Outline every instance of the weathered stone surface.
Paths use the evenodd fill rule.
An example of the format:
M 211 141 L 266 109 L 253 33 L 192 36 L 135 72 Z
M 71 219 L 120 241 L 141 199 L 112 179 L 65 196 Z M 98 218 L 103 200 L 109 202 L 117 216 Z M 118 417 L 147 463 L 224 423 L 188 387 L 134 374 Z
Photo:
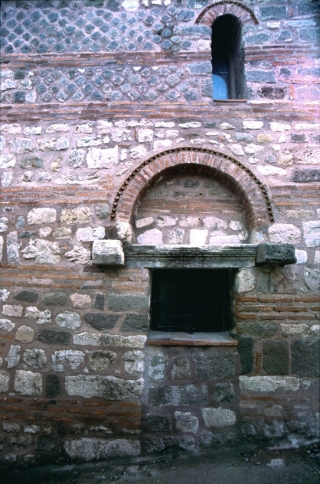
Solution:
M 157 354 L 153 355 L 152 356 L 150 362 L 149 368 L 148 369 L 148 373 L 151 380 L 156 381 L 160 381 L 165 379 L 166 363 L 166 359 L 163 353 L 157 352 Z
M 135 380 L 127 380 L 111 376 L 103 376 L 99 375 L 95 376 L 81 375 L 76 376 L 66 376 L 65 383 L 66 392 L 71 396 L 81 396 L 85 398 L 102 397 L 108 400 L 123 400 L 130 398 L 138 397 L 142 394 L 144 383 L 143 379 Z
M 169 415 L 151 414 L 147 414 L 147 429 L 153 432 L 166 432 L 170 431 L 172 427 L 171 418 Z
M 246 121 L 243 121 L 242 124 L 244 129 L 249 129 L 254 130 L 261 129 L 263 126 L 263 121 L 259 121 L 250 120 Z
M 73 307 L 76 309 L 80 309 L 87 308 L 91 306 L 92 300 L 90 296 L 88 295 L 76 293 L 73 294 L 69 296 L 72 302 Z
M 320 285 L 320 269 L 315 269 L 305 268 L 304 271 L 304 279 L 307 287 L 312 291 L 319 291 Z
M 40 311 L 35 307 L 27 307 L 26 310 L 25 317 L 27 318 L 36 319 L 37 324 L 50 324 L 51 322 L 51 312 L 47 309 L 44 311 Z
M 9 298 L 10 292 L 6 289 L 0 289 L 0 301 L 4 302 L 5 301 Z
M 272 323 L 260 321 L 247 321 L 245 322 L 241 322 L 237 323 L 237 332 L 241 334 L 256 336 L 264 338 L 271 337 L 275 335 L 278 329 L 276 325 Z
M 90 242 L 94 241 L 98 239 L 103 239 L 105 236 L 105 228 L 100 226 L 93 228 L 91 227 L 79 228 L 76 233 L 76 237 L 78 241 L 86 242 Z
M 292 244 L 286 244 L 276 245 L 264 243 L 259 244 L 256 257 L 256 265 L 273 264 L 284 265 L 288 264 L 292 264 L 296 262 L 295 249 Z
M 183 386 L 169 386 L 151 387 L 148 392 L 148 404 L 152 406 L 181 405 L 179 406 L 190 405 L 204 405 L 208 403 L 208 399 L 207 388 L 205 385 L 198 386 L 191 384 Z
M 55 321 L 59 326 L 71 329 L 76 329 L 80 327 L 82 323 L 79 314 L 70 311 L 66 311 L 63 313 L 58 314 Z
M 99 346 L 109 346 L 122 347 L 143 348 L 145 344 L 146 340 L 146 336 L 139 335 L 135 336 L 128 336 L 114 335 L 102 334 L 102 335 L 85 332 L 74 335 L 73 340 L 74 344 L 84 345 Z
M 152 245 L 163 244 L 162 233 L 159 229 L 152 229 L 145 232 L 137 237 L 137 240 L 139 244 L 148 245 Z
M 223 383 L 217 383 L 215 387 L 215 390 L 213 396 L 215 401 L 221 403 L 227 402 L 230 403 L 234 401 L 235 393 L 233 384 L 229 382 L 225 382 Z
M 314 168 L 315 169 L 307 168 L 303 168 L 299 169 L 295 169 L 292 174 L 292 181 L 296 183 L 308 183 L 319 182 L 320 180 L 320 169 Z M 306 135 L 302 135 L 300 136 L 304 136 Z M 298 136 L 300 135 L 295 135 Z
M 184 432 L 189 432 L 196 433 L 198 430 L 198 426 L 199 426 L 197 417 L 193 416 L 190 412 L 181 412 L 177 411 L 174 413 L 176 424 L 176 428 Z
M 45 394 L 47 398 L 54 398 L 59 395 L 61 390 L 59 377 L 54 373 L 49 373 L 46 375 L 45 388 Z
M 280 328 L 281 335 L 285 337 L 297 336 L 301 335 L 306 334 L 309 332 L 309 327 L 307 324 L 287 323 L 281 323 Z
M 242 372 L 242 374 L 250 373 L 253 369 L 254 357 L 253 348 L 254 350 L 254 342 L 252 338 L 250 337 L 243 337 L 241 336 L 239 341 L 238 352 L 240 356 L 240 360 Z
M 271 243 L 279 243 L 298 244 L 301 240 L 301 231 L 295 226 L 291 224 L 282 224 L 273 224 L 268 230 L 269 235 Z
M 303 222 L 303 231 L 305 243 L 307 247 L 319 247 L 320 245 L 320 221 L 312 221 L 308 222 Z
M 286 341 L 275 340 L 271 340 L 263 343 L 263 368 L 267 374 L 272 375 L 285 375 L 289 373 L 289 347 Z
M 110 293 L 108 297 L 108 310 L 118 312 L 122 311 L 145 312 L 148 310 L 149 301 L 148 297 L 144 296 L 138 296 L 126 294 L 119 295 Z
M 111 457 L 136 456 L 140 454 L 140 442 L 136 440 L 120 439 L 113 439 L 105 440 L 93 438 L 83 438 L 77 440 L 67 439 L 64 446 L 66 452 L 71 459 L 75 458 L 87 461 L 103 459 Z
M 52 436 L 40 436 L 37 442 L 37 450 L 39 451 L 43 451 L 50 452 L 56 447 L 55 440 Z
M 19 249 L 20 249 L 20 245 L 18 241 L 18 234 L 15 230 L 14 232 L 10 232 L 7 236 L 7 261 L 9 264 L 12 263 L 14 264 L 20 260 Z
M 119 149 L 117 145 L 112 148 L 102 149 L 100 148 L 90 147 L 86 159 L 88 168 L 103 169 L 107 169 L 118 164 L 119 154 Z
M 107 265 L 124 266 L 125 262 L 125 258 L 123 250 L 121 241 L 117 240 L 95 240 L 93 244 L 92 251 L 92 263 L 100 265 Z
M 229 351 L 221 351 L 216 349 L 211 351 L 204 351 L 194 352 L 193 359 L 195 362 L 197 375 L 200 380 L 213 380 L 223 378 L 233 377 L 235 374 L 235 367 L 234 356 L 233 352 Z
M 8 391 L 9 390 L 10 380 L 10 374 L 3 370 L 0 370 L 0 393 L 4 393 Z
M 0 319 L 0 331 L 10 332 L 15 328 L 15 324 L 10 321 L 11 320 L 5 319 Z
M 36 208 L 28 212 L 28 216 L 27 220 L 29 225 L 38 224 L 42 224 L 47 223 L 45 224 L 53 223 L 55 222 L 57 217 L 56 210 L 57 209 L 47 208 Z
M 71 229 L 64 227 L 57 227 L 53 232 L 53 236 L 58 239 L 67 239 L 71 238 Z
M 13 298 L 19 301 L 30 302 L 36 302 L 38 298 L 38 294 L 36 291 L 28 290 L 20 290 L 18 293 L 14 294 Z
M 96 371 L 103 371 L 105 370 L 115 363 L 117 356 L 115 352 L 107 350 L 101 350 L 97 351 L 94 351 L 90 353 L 88 361 L 90 369 Z
M 15 337 L 15 339 L 24 343 L 29 343 L 33 341 L 34 335 L 34 330 L 30 327 L 23 325 L 17 329 L 17 331 Z
M 60 256 L 61 250 L 60 250 L 58 242 L 52 242 L 40 239 L 36 239 L 30 241 L 25 249 L 22 250 L 23 257 L 26 259 L 35 259 L 35 263 L 44 264 L 58 264 L 60 261 Z
M 67 302 L 67 296 L 66 294 L 61 292 L 56 292 L 58 293 L 50 293 L 44 294 L 42 298 L 41 297 L 41 302 L 47 305 L 52 305 L 56 306 L 65 305 Z
M 94 307 L 95 309 L 102 310 L 104 309 L 105 301 L 105 296 L 102 294 L 96 294 L 95 298 Z
M 85 356 L 83 352 L 77 350 L 73 350 L 69 349 L 70 350 L 63 350 L 55 351 L 52 355 L 52 369 L 59 372 L 68 369 L 64 367 L 64 362 L 67 360 L 72 370 L 78 369 L 84 362 L 84 356 Z
M 278 390 L 281 391 L 297 391 L 299 387 L 300 380 L 298 378 L 287 376 L 288 377 L 268 376 L 256 376 L 250 377 L 244 376 L 240 376 L 239 379 L 241 392 L 248 392 L 267 393 L 271 392 L 272 393 Z
M 41 330 L 37 335 L 37 340 L 50 344 L 68 344 L 70 341 L 70 333 L 66 332 L 59 331 L 53 330 Z
M 320 372 L 319 349 L 320 347 L 319 342 L 319 338 L 309 337 L 311 338 L 303 338 L 295 339 L 291 344 L 291 353 L 292 359 L 291 370 L 292 372 L 301 376 L 314 377 L 318 377 Z
M 189 359 L 183 356 L 178 356 L 174 358 L 171 373 L 172 379 L 181 380 L 187 379 L 191 377 Z
M 0 263 L 2 262 L 3 258 L 4 241 L 4 240 L 2 236 L 0 236 Z
M 136 350 L 134 351 L 130 351 L 125 353 L 123 357 L 125 361 L 125 371 L 130 374 L 134 374 L 138 375 L 144 371 L 144 354 L 142 351 Z
M 17 370 L 15 375 L 14 384 L 14 389 L 17 393 L 28 396 L 36 396 L 42 394 L 42 377 L 41 373 L 22 370 Z
M 235 286 L 236 292 L 241 293 L 249 292 L 255 288 L 256 280 L 256 274 L 254 269 L 240 269 L 237 273 L 235 281 Z
M 65 253 L 65 257 L 69 258 L 71 262 L 84 265 L 89 263 L 91 259 L 91 254 L 89 250 L 83 247 L 75 246 L 74 246 L 72 250 Z
M 112 329 L 115 325 L 118 319 L 118 317 L 119 316 L 110 314 L 108 315 L 100 313 L 88 313 L 84 315 L 84 319 L 86 322 L 88 324 L 94 328 L 98 330 L 101 330 Z
M 212 427 L 217 428 L 234 425 L 236 422 L 236 416 L 233 411 L 229 409 L 219 408 L 203 408 L 202 411 L 203 417 L 206 427 Z
M 7 362 L 7 368 L 11 368 L 15 367 L 19 363 L 21 347 L 17 345 L 11 345 L 7 356 L 5 359 Z
M 147 315 L 127 314 L 121 328 L 123 332 L 129 332 L 133 333 L 146 334 L 149 328 L 149 322 L 148 317 Z
M 92 211 L 87 207 L 76 207 L 78 208 L 63 210 L 62 213 L 61 218 L 61 222 L 64 222 L 68 224 L 75 224 L 86 223 L 90 221 L 90 217 L 92 216 Z
M 13 317 L 22 317 L 23 311 L 23 306 L 19 305 L 3 305 L 2 312 L 3 315 Z
M 36 348 L 32 348 L 34 349 L 26 349 L 23 355 L 23 360 L 27 365 L 36 369 L 38 369 L 42 368 L 46 365 L 47 361 L 47 358 L 44 350 Z

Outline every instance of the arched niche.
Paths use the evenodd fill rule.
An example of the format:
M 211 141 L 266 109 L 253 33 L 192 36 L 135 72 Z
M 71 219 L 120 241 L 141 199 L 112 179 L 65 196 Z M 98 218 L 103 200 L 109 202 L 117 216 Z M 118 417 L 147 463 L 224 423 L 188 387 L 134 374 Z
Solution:
M 111 220 L 118 222 L 123 222 L 135 225 L 137 217 L 143 218 L 139 213 L 139 207 L 143 207 L 144 200 L 148 198 L 150 191 L 159 184 L 167 177 L 186 174 L 191 180 L 193 176 L 200 177 L 197 181 L 203 183 L 205 179 L 214 183 L 238 204 L 245 216 L 242 221 L 245 231 L 262 231 L 268 227 L 269 223 L 274 221 L 272 206 L 267 189 L 263 183 L 252 170 L 244 165 L 239 161 L 232 157 L 208 148 L 183 146 L 158 153 L 143 161 L 140 165 L 136 167 L 122 184 L 114 198 L 111 214 Z M 214 201 L 212 198 L 212 209 L 211 216 L 214 216 Z
M 213 168 L 194 164 L 181 164 L 167 169 L 160 173 L 142 190 L 136 203 L 132 221 L 134 232 L 134 242 L 146 245 L 163 244 L 167 245 L 182 244 L 197 246 L 206 245 L 248 243 L 250 235 L 250 209 L 242 192 L 232 178 Z
M 259 22 L 252 9 L 240 2 L 235 0 L 220 0 L 209 5 L 203 9 L 196 19 L 195 23 L 198 24 L 206 25 L 211 27 L 216 18 L 223 15 L 230 14 L 235 16 L 240 20 L 242 24 L 249 24 L 257 25 Z

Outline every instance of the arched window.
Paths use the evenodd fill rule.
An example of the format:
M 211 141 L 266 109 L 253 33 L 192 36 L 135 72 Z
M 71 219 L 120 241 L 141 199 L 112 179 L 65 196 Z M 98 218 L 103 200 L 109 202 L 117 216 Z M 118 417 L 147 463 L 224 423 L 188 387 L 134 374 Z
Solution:
M 244 71 L 244 50 L 242 46 L 242 23 L 238 18 L 230 14 L 226 14 L 217 18 L 212 25 L 212 57 L 213 79 L 213 99 L 244 99 L 246 94 Z

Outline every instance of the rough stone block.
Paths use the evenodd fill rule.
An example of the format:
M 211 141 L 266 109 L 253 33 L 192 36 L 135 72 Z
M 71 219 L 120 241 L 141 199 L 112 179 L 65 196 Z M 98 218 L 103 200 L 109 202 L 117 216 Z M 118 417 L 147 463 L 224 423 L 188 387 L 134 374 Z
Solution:
M 144 334 L 148 331 L 149 327 L 149 323 L 148 316 L 144 315 L 128 314 L 125 318 L 125 319 L 122 325 L 122 331 L 127 332 L 135 333 Z
M 10 320 L 6 319 L 0 319 L 0 331 L 2 331 L 11 332 L 15 327 L 15 323 L 12 323 Z
M 193 358 L 195 362 L 197 375 L 200 380 L 213 380 L 222 378 L 226 378 L 235 376 L 235 370 L 234 353 L 230 351 L 211 350 L 213 351 L 203 351 L 194 353 Z
M 89 359 L 88 361 L 90 369 L 96 371 L 103 371 L 105 370 L 115 363 L 117 357 L 117 353 L 107 350 L 100 350 L 98 351 L 94 351 L 89 355 Z
M 34 330 L 30 327 L 23 325 L 18 328 L 16 333 L 15 338 L 17 340 L 25 343 L 29 343 L 33 341 L 34 335 Z
M 65 305 L 67 301 L 67 295 L 64 293 L 58 292 L 60 293 L 50 293 L 44 294 L 41 300 L 41 302 L 47 305 L 55 305 L 53 306 L 60 305 Z
M 118 319 L 118 315 L 108 315 L 100 313 L 89 313 L 85 314 L 84 318 L 87 324 L 98 330 L 101 330 L 112 329 L 115 325 Z
M 175 413 L 174 412 L 176 424 L 176 428 L 184 432 L 189 432 L 196 433 L 198 430 L 199 425 L 197 417 L 193 416 L 190 412 L 181 412 L 177 411 Z
M 178 357 L 174 358 L 173 363 L 171 374 L 172 379 L 180 380 L 184 380 L 189 378 L 191 377 L 189 360 L 185 357 L 181 356 L 176 356 Z
M 312 221 L 308 222 L 303 222 L 303 227 L 304 239 L 307 247 L 319 247 L 320 245 L 320 221 Z M 320 169 L 319 172 L 320 174 Z
M 18 393 L 28 396 L 36 396 L 42 394 L 42 376 L 40 373 L 22 370 L 17 370 L 14 381 L 14 390 Z
M 55 320 L 58 325 L 62 327 L 71 329 L 75 329 L 79 328 L 82 324 L 79 314 L 70 311 L 66 311 L 63 313 L 61 313 L 57 315 L 56 320 Z
M 62 331 L 50 330 L 41 330 L 37 335 L 37 340 L 50 344 L 68 344 L 70 341 L 70 333 Z
M 283 244 L 279 245 L 263 243 L 259 244 L 256 257 L 256 265 L 272 264 L 283 265 L 296 263 L 297 261 L 295 254 L 295 249 L 294 245 L 290 244 Z
M 229 382 L 226 382 L 222 383 L 218 383 L 216 384 L 213 396 L 215 401 L 221 403 L 225 402 L 232 403 L 235 397 L 234 388 L 233 384 Z
M 252 338 L 250 337 L 240 337 L 239 341 L 238 352 L 240 356 L 240 361 L 242 370 L 242 374 L 246 374 L 251 372 L 252 370 L 253 372 L 254 355 L 253 351 L 254 347 L 254 342 Z
M 204 422 L 207 427 L 212 427 L 217 428 L 234 425 L 236 422 L 236 416 L 233 411 L 229 409 L 219 408 L 203 408 L 202 411 Z
M 286 224 L 276 223 L 271 226 L 268 230 L 270 241 L 275 244 L 281 244 L 285 243 L 292 244 L 296 244 L 300 243 L 301 239 L 301 231 L 295 226 L 291 224 Z
M 121 241 L 117 240 L 96 240 L 93 242 L 92 253 L 92 262 L 97 265 L 118 266 L 125 266 L 125 258 L 123 250 Z
M 310 183 L 319 182 L 320 180 L 320 169 L 314 168 L 302 168 L 300 169 L 295 169 L 292 174 L 291 178 L 293 182 L 298 183 Z M 304 141 L 306 140 L 304 139 L 300 139 L 297 137 L 304 137 L 305 139 L 305 135 L 297 135 L 292 135 L 292 139 L 295 136 L 295 138 L 291 140 L 300 143 Z
M 144 296 L 137 296 L 125 294 L 121 295 L 115 294 L 109 294 L 108 299 L 108 310 L 118 312 L 122 311 L 145 312 L 147 311 L 149 303 L 148 297 Z
M 281 391 L 298 391 L 300 382 L 299 378 L 286 376 L 281 377 L 277 376 L 254 376 L 250 377 L 244 376 L 239 377 L 240 388 L 241 392 L 273 393 L 278 390 Z
M 148 370 L 149 377 L 154 381 L 160 381 L 165 379 L 166 364 L 167 364 L 166 360 L 165 355 L 159 352 L 157 354 L 152 356 L 150 362 L 150 364 Z
M 285 375 L 289 373 L 289 347 L 286 341 L 281 341 L 271 340 L 263 343 L 263 368 L 267 374 L 272 375 Z
M 8 391 L 9 390 L 10 380 L 10 374 L 3 370 L 0 370 L 0 393 L 4 393 Z
M 66 376 L 65 383 L 66 392 L 71 396 L 81 396 L 85 398 L 100 397 L 104 398 L 107 400 L 124 400 L 128 398 L 133 398 L 141 396 L 143 389 L 144 383 L 143 379 L 135 380 L 127 380 L 111 376 L 77 375 L 79 376 Z
M 39 208 L 35 209 L 32 209 L 28 214 L 28 224 L 32 225 L 33 224 L 54 223 L 56 220 L 56 210 L 51 208 Z
M 171 417 L 168 415 L 151 414 L 147 414 L 147 429 L 153 432 L 167 432 L 171 430 L 172 428 Z
M 28 349 L 24 351 L 23 357 L 23 361 L 29 366 L 33 368 L 38 369 L 42 368 L 46 365 L 47 361 L 47 358 L 44 350 L 36 348 L 31 348 L 33 349 Z
M 291 347 L 292 365 L 291 372 L 301 376 L 314 377 L 318 377 L 320 372 L 319 349 L 319 339 L 313 337 L 308 339 L 307 338 L 301 339 L 303 338 L 296 339 L 292 342 Z
M 36 291 L 28 290 L 21 290 L 13 296 L 14 299 L 19 301 L 30 302 L 28 303 L 35 302 L 36 302 L 38 298 L 38 294 Z
M 122 439 L 114 439 L 106 440 L 94 438 L 82 438 L 77 440 L 67 439 L 64 446 L 66 452 L 71 459 L 77 458 L 87 461 L 103 459 L 112 457 L 135 456 L 140 455 L 140 442 L 136 440 Z
M 191 384 L 190 385 L 180 386 L 170 386 L 150 387 L 148 394 L 148 401 L 149 405 L 154 406 L 178 405 L 182 406 L 187 405 L 204 405 L 208 403 L 208 398 L 207 387 L 204 385 L 198 386 Z
M 60 380 L 58 376 L 54 373 L 50 373 L 46 375 L 45 389 L 45 393 L 47 398 L 54 398 L 59 395 L 61 390 L 60 385 Z

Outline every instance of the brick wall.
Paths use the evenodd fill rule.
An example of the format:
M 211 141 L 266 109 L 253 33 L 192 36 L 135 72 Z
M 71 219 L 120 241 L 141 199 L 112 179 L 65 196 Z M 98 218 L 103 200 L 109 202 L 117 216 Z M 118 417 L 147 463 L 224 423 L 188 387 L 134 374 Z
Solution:
M 280 446 L 303 445 L 317 439 L 317 396 L 319 321 L 319 185 L 320 175 L 318 29 L 319 12 L 315 1 L 302 0 L 280 3 L 268 1 L 214 2 L 139 0 L 7 1 L 1 4 L 1 34 L 2 38 L 0 166 L 1 172 L 0 251 L 1 277 L 0 300 L 0 383 L 1 409 L 0 438 L 2 465 L 19 465 L 80 457 L 85 460 L 157 452 L 174 447 L 193 452 L 212 445 L 233 445 L 235 440 L 264 441 Z M 129 244 L 131 223 L 133 229 L 133 241 L 194 244 L 231 243 L 290 243 L 295 245 L 297 263 L 284 266 L 249 267 L 236 270 L 232 303 L 234 347 L 147 346 L 149 327 L 150 274 L 147 268 L 106 268 L 91 263 L 92 242 L 113 237 Z M 244 101 L 212 101 L 210 26 L 216 14 L 232 13 L 242 19 L 248 99 Z M 221 366 L 212 370 L 221 358 Z

